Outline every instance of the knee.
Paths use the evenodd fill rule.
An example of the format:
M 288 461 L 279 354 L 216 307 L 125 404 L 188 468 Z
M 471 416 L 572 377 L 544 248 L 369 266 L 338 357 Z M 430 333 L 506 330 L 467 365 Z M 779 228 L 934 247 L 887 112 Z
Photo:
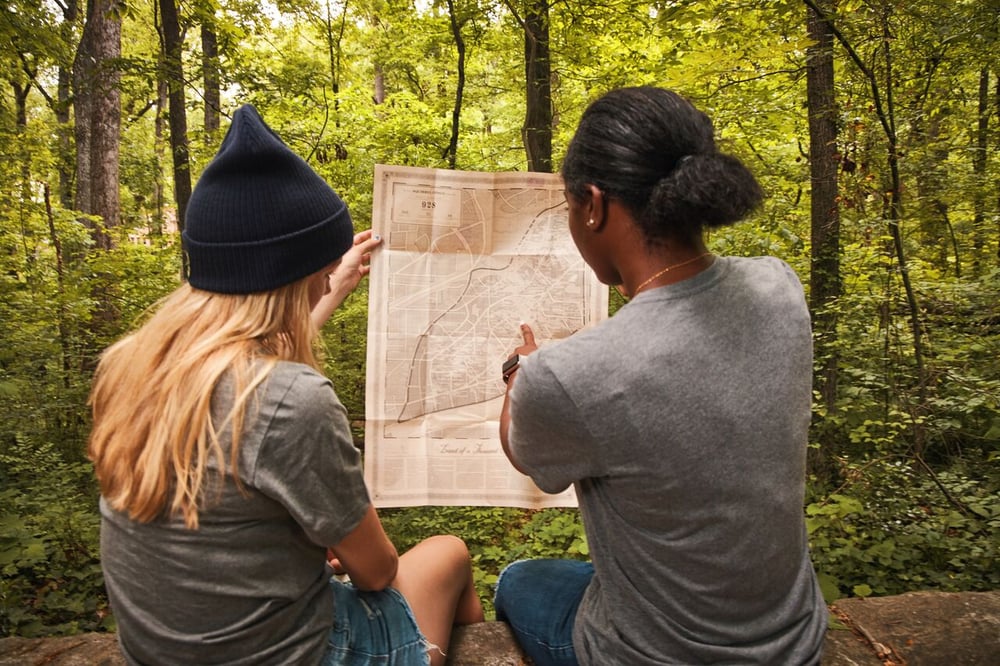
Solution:
M 516 590 L 520 585 L 520 581 L 524 573 L 525 565 L 531 560 L 520 560 L 507 565 L 499 574 L 495 588 L 494 597 L 494 603 L 498 620 L 508 620 L 509 600 L 512 594 L 517 595 L 511 590 Z
M 445 561 L 451 562 L 458 567 L 471 566 L 471 557 L 467 546 L 461 538 L 451 535 L 436 535 L 427 539 L 423 542 L 428 547 L 433 549 L 436 557 L 440 558 Z

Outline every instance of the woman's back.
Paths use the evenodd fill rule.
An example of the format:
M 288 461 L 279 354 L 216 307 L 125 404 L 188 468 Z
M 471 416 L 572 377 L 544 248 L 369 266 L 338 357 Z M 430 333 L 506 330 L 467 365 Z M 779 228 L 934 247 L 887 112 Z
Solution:
M 207 480 L 197 530 L 188 529 L 181 515 L 142 523 L 112 509 L 102 497 L 102 564 L 124 651 L 136 663 L 320 663 L 332 621 L 325 548 L 317 544 L 339 542 L 358 522 L 369 504 L 361 478 L 360 457 L 351 440 L 346 414 L 329 381 L 307 365 L 279 361 L 251 400 L 240 449 L 238 474 Z M 213 423 L 222 424 L 235 397 L 231 378 L 224 378 L 213 394 Z M 153 599 L 155 616 L 143 610 Z M 229 431 L 222 431 L 221 440 L 229 441 Z
M 525 358 L 511 406 L 518 416 L 511 432 L 512 451 L 544 489 L 554 491 L 580 478 L 577 487 L 596 574 L 582 602 L 575 625 L 574 642 L 580 663 L 697 663 L 729 660 L 765 663 L 806 663 L 821 642 L 826 620 L 808 556 L 802 514 L 802 482 L 810 408 L 811 339 L 808 315 L 799 281 L 785 264 L 775 259 L 716 258 L 713 266 L 691 279 L 640 294 L 604 324 Z M 552 395 L 566 396 L 553 406 Z

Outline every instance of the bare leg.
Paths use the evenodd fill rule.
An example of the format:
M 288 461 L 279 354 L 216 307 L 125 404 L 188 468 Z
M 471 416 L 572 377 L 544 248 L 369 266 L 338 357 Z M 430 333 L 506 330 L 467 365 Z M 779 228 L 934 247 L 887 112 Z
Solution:
M 482 607 L 473 583 L 472 570 L 467 548 L 461 539 L 451 536 L 434 536 L 423 541 L 400 557 L 397 576 L 392 584 L 406 599 L 424 636 L 443 651 L 431 650 L 431 665 L 438 666 L 444 663 L 453 625 L 482 622 L 484 618 Z

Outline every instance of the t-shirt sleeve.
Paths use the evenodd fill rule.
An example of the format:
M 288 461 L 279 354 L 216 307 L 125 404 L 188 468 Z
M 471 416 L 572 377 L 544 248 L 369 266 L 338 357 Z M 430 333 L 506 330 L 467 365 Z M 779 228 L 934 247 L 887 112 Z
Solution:
M 511 455 L 529 475 L 539 488 L 548 493 L 559 493 L 576 481 L 605 474 L 605 462 L 594 438 L 587 428 L 579 407 L 547 363 L 544 352 L 540 351 L 523 360 L 511 391 L 510 424 L 508 443 Z
M 371 503 L 364 481 L 360 453 L 353 444 L 346 410 L 337 397 L 329 380 L 314 371 L 302 370 L 293 379 L 273 412 L 254 470 L 253 485 L 261 492 L 283 505 L 312 541 L 321 547 L 337 544 L 358 525 Z

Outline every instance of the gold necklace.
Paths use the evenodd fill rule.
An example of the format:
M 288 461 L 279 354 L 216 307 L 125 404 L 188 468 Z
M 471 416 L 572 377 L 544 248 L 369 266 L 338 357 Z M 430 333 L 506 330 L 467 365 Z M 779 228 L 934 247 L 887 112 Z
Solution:
M 641 290 L 655 280 L 673 269 L 679 268 L 699 260 L 712 254 L 711 252 L 706 252 L 697 256 L 679 263 L 668 266 L 655 274 L 640 284 L 635 290 L 630 298 L 633 298 L 638 295 Z

